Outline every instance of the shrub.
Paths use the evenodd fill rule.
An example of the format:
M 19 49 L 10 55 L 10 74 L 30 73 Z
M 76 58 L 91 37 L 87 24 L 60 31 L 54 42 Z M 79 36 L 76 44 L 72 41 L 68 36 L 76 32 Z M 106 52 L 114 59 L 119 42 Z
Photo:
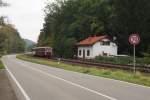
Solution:
M 133 57 L 107 57 L 97 56 L 95 59 L 95 61 L 100 62 L 106 63 L 119 64 L 132 64 L 133 62 Z M 141 66 L 150 64 L 150 57 L 146 57 L 142 58 L 136 58 L 136 63 L 137 65 L 141 65 Z
M 131 64 L 133 61 L 131 57 L 107 57 L 97 56 L 95 59 L 96 61 L 101 62 L 109 63 L 118 64 Z

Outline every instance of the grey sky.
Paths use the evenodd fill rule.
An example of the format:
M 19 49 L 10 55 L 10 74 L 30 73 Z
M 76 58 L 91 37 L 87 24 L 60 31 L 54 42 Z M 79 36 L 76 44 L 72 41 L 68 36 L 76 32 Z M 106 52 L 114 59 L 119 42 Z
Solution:
M 2 8 L 0 11 L 0 15 L 4 15 L 8 16 L 10 23 L 14 24 L 15 26 L 18 30 L 19 31 L 22 38 L 26 38 L 32 40 L 36 42 L 38 38 L 40 32 L 40 28 L 41 29 L 43 25 L 44 13 L 44 7 L 47 0 L 3 0 L 5 1 L 9 3 L 10 3 L 11 6 L 7 8 Z M 54 0 L 50 0 L 48 1 L 52 1 Z

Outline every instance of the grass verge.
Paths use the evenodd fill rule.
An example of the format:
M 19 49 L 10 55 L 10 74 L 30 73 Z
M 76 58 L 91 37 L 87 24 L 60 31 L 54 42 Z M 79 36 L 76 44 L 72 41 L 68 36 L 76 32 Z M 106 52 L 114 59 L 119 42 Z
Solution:
M 93 66 L 94 67 L 87 68 L 89 67 L 84 67 L 76 65 L 72 65 L 63 63 L 58 64 L 57 62 L 42 58 L 38 58 L 26 55 L 18 55 L 17 58 L 27 61 L 40 64 L 46 65 L 59 68 L 72 71 L 88 74 L 102 77 L 114 79 L 128 82 L 142 85 L 147 86 L 149 86 L 150 88 L 150 76 L 149 74 L 147 75 L 139 73 L 139 72 L 135 75 L 131 73 L 125 71 L 119 70 L 115 70 L 103 69 L 99 69 Z
M 4 66 L 1 60 L 0 61 L 0 69 L 4 69 Z

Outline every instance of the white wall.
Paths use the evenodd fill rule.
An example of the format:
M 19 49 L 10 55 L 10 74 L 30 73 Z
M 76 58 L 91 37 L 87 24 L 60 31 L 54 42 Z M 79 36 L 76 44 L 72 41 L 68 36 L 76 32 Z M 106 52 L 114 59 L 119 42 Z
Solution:
M 116 44 L 115 44 L 111 42 L 109 46 L 102 45 L 101 42 L 98 42 L 94 44 L 93 47 L 93 56 L 95 57 L 100 55 L 103 56 L 103 52 L 108 54 L 108 56 L 113 55 L 117 55 L 117 48 Z
M 85 46 L 87 47 L 80 46 L 82 47 L 78 47 L 78 58 L 83 58 L 83 50 L 85 50 L 85 57 L 86 59 L 90 59 L 94 58 L 93 55 L 93 47 L 91 46 Z M 90 52 L 90 56 L 87 56 L 87 52 L 89 49 Z M 79 51 L 81 50 L 81 55 L 79 55 Z

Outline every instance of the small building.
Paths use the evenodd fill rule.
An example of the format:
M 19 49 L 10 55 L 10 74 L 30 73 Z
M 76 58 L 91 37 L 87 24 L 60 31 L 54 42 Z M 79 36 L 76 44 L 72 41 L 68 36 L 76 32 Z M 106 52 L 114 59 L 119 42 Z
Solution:
M 96 36 L 92 37 L 88 37 L 87 39 L 83 40 L 78 43 L 77 42 L 78 50 L 78 58 L 87 59 L 92 59 L 96 57 L 97 56 L 115 56 L 117 55 L 117 51 L 118 47 L 117 47 L 116 43 L 112 42 L 107 36 Z

